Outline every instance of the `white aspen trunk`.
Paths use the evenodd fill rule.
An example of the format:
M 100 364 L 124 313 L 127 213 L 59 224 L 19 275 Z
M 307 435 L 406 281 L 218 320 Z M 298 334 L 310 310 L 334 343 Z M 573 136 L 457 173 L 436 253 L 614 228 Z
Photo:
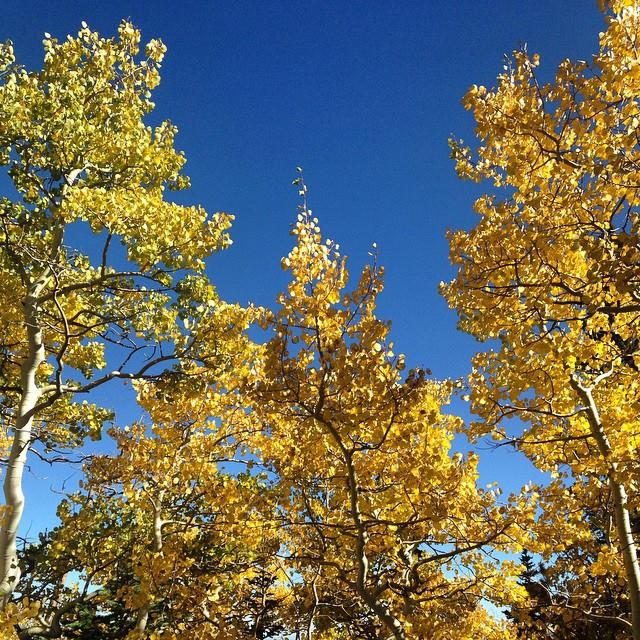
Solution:
M 17 534 L 24 508 L 24 497 L 22 482 L 27 454 L 30 444 L 34 410 L 40 397 L 40 392 L 36 379 L 37 369 L 46 357 L 42 340 L 42 332 L 39 322 L 36 296 L 33 291 L 27 297 L 24 304 L 26 329 L 28 340 L 28 351 L 21 368 L 21 378 L 22 394 L 16 417 L 13 440 L 9 456 L 3 485 L 6 511 L 2 528 L 0 532 L 0 595 L 2 607 L 6 605 L 20 577 L 20 571 L 17 559 Z
M 161 553 L 163 548 L 162 530 L 164 523 L 162 516 L 162 500 L 164 496 L 164 489 L 159 492 L 155 501 L 151 500 L 153 508 L 153 538 L 152 549 L 154 553 Z M 151 606 L 147 601 L 138 611 L 134 632 L 140 636 L 144 635 L 148 623 Z
M 640 568 L 637 555 L 637 548 L 633 538 L 626 492 L 624 485 L 615 481 L 617 466 L 614 462 L 609 478 L 609 482 L 614 499 L 616 528 L 617 527 L 620 550 L 622 554 L 628 586 L 632 618 L 632 633 L 634 640 L 640 640 Z
M 0 533 L 0 608 L 4 608 L 8 603 L 11 595 L 15 589 L 21 574 L 17 557 L 17 534 L 24 509 L 24 495 L 22 483 L 27 455 L 30 446 L 35 409 L 41 396 L 41 391 L 37 383 L 37 370 L 46 358 L 40 319 L 39 296 L 49 281 L 52 273 L 52 265 L 62 245 L 64 226 L 59 226 L 53 230 L 53 242 L 48 264 L 37 279 L 29 284 L 23 304 L 24 312 L 24 324 L 27 336 L 27 352 L 21 367 L 21 397 L 15 420 L 13 441 L 9 455 L 3 487 L 5 500 L 5 512 Z
M 149 613 L 150 608 L 148 604 L 144 604 L 138 611 L 134 632 L 140 636 L 144 634 L 146 627 L 148 623 Z
M 633 537 L 628 506 L 627 493 L 624 484 L 618 479 L 618 464 L 614 461 L 610 461 L 611 453 L 611 446 L 602 422 L 591 388 L 584 387 L 574 382 L 574 387 L 585 404 L 591 433 L 602 455 L 609 465 L 608 480 L 614 502 L 615 519 L 619 549 L 622 556 L 627 582 L 632 621 L 632 636 L 634 640 L 640 640 L 640 566 L 637 554 L 637 548 Z
M 14 433 L 11 449 L 9 454 L 3 488 L 5 500 L 5 511 L 0 532 L 0 610 L 6 607 L 21 575 L 17 557 L 17 534 L 24 509 L 25 500 L 22 483 L 27 455 L 30 446 L 35 409 L 41 396 L 41 390 L 38 386 L 36 377 L 38 368 L 46 359 L 40 320 L 39 296 L 50 280 L 54 263 L 62 246 L 64 231 L 64 225 L 55 225 L 52 231 L 52 243 L 48 261 L 38 278 L 28 284 L 26 296 L 23 303 L 24 311 L 24 324 L 27 335 L 27 352 L 21 367 L 21 397 L 15 420 Z M 76 179 L 83 169 L 78 169 L 70 172 L 63 190 L 63 196 Z M 25 275 L 24 266 L 20 264 L 20 271 Z

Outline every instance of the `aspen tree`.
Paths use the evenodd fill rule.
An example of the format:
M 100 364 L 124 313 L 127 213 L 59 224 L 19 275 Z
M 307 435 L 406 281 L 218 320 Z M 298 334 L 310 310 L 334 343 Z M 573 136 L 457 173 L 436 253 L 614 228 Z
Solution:
M 22 478 L 29 451 L 35 446 L 42 452 L 76 447 L 88 436 L 96 438 L 111 414 L 107 409 L 91 403 L 86 394 L 105 382 L 158 376 L 166 368 L 206 358 L 184 323 L 195 275 L 203 271 L 205 257 L 228 244 L 229 215 L 209 215 L 199 206 L 181 206 L 167 199 L 167 189 L 186 189 L 189 180 L 181 173 L 186 158 L 173 147 L 177 128 L 168 121 L 151 128 L 144 119 L 152 110 L 151 91 L 157 86 L 165 45 L 153 39 L 141 50 L 139 32 L 126 20 L 119 25 L 117 38 L 103 38 L 84 24 L 76 36 L 60 41 L 45 33 L 43 68 L 33 72 L 16 63 L 10 42 L 0 47 L 0 160 L 14 186 L 0 200 L 0 285 L 4 294 L 0 314 L 0 397 L 7 458 L 4 480 L 5 500 L 0 538 L 0 595 L 6 604 L 20 577 L 16 559 L 16 537 L 24 506 Z M 91 239 L 87 246 L 75 245 L 69 228 L 82 226 Z M 218 302 L 213 289 L 201 309 Z
M 639 203 L 640 61 L 637 42 L 640 37 L 640 4 L 635 0 L 613 0 L 607 4 L 607 28 L 600 36 L 600 49 L 590 62 L 563 60 L 551 82 L 544 84 L 537 79 L 538 56 L 516 51 L 492 89 L 474 85 L 464 98 L 465 107 L 473 111 L 479 143 L 475 151 L 460 141 L 451 142 L 459 176 L 493 184 L 493 189 L 474 203 L 478 221 L 471 230 L 450 233 L 451 259 L 458 269 L 456 280 L 442 288 L 451 306 L 458 310 L 461 328 L 482 340 L 496 340 L 494 347 L 477 355 L 470 379 L 472 406 L 479 419 L 471 431 L 476 435 L 492 432 L 497 439 L 512 439 L 541 469 L 557 474 L 567 482 L 554 484 L 560 511 L 568 482 L 581 494 L 604 492 L 611 509 L 613 525 L 607 571 L 624 575 L 632 616 L 615 621 L 640 640 L 640 568 L 637 552 L 637 533 L 632 530 L 630 514 L 640 509 L 638 450 L 640 394 L 640 340 Z M 526 423 L 523 431 L 513 430 L 503 421 L 515 415 Z M 568 521 L 561 537 L 568 539 L 579 533 Z
M 304 203 L 292 232 L 297 243 L 281 265 L 292 276 L 287 288 L 278 298 L 279 310 L 266 314 L 263 323 L 273 333 L 250 379 L 251 409 L 264 428 L 253 440 L 257 455 L 278 479 L 284 560 L 296 569 L 305 604 L 305 639 L 316 631 L 319 638 L 349 637 L 412 638 L 472 638 L 481 628 L 486 635 L 508 633 L 481 607 L 482 598 L 503 602 L 517 596 L 518 588 L 509 577 L 509 562 L 500 565 L 491 554 L 496 549 L 517 549 L 522 535 L 513 511 L 516 506 L 525 514 L 531 506 L 523 497 L 502 504 L 492 492 L 477 488 L 477 456 L 451 455 L 451 440 L 461 429 L 461 420 L 443 412 L 453 383 L 433 381 L 424 369 L 405 370 L 405 356 L 395 353 L 389 337 L 390 325 L 375 316 L 376 299 L 383 287 L 383 268 L 375 262 L 364 269 L 358 282 L 349 290 L 346 263 L 334 241 L 323 239 L 317 221 Z M 306 187 L 299 177 L 300 190 L 306 197 Z

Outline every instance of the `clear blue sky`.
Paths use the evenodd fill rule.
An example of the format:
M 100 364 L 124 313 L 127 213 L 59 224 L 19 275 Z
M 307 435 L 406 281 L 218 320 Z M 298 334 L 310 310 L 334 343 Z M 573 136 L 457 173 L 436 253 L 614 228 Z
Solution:
M 289 224 L 293 221 L 298 200 L 291 183 L 296 165 L 303 165 L 310 190 L 310 204 L 326 235 L 336 239 L 350 259 L 351 273 L 359 271 L 374 240 L 388 276 L 378 315 L 392 321 L 396 352 L 406 352 L 409 362 L 431 368 L 436 377 L 464 377 L 477 344 L 456 330 L 456 318 L 437 294 L 437 283 L 451 277 L 445 229 L 473 225 L 471 204 L 480 191 L 478 186 L 458 181 L 448 156 L 447 139 L 451 133 L 472 140 L 472 119 L 459 102 L 471 83 L 491 85 L 503 66 L 503 55 L 524 43 L 542 56 L 542 73 L 550 75 L 564 57 L 586 59 L 597 50 L 597 37 L 604 24 L 594 0 L 432 0 L 396 2 L 376 0 L 242 1 L 233 0 L 132 2 L 83 0 L 3 0 L 0 39 L 13 39 L 18 59 L 32 69 L 41 66 L 43 32 L 62 38 L 78 30 L 82 20 L 103 34 L 113 34 L 121 17 L 130 18 L 142 31 L 144 40 L 159 36 L 169 48 L 156 96 L 156 118 L 169 118 L 179 126 L 178 146 L 185 151 L 193 186 L 186 197 L 211 211 L 225 210 L 236 214 L 232 248 L 210 261 L 210 274 L 225 299 L 270 305 L 286 280 L 278 261 L 290 248 Z M 33 531 L 50 520 L 54 506 L 47 489 L 60 486 L 64 473 L 39 468 L 28 482 L 30 504 L 25 523 Z M 514 454 L 481 452 L 483 481 L 501 480 L 509 489 L 528 481 L 535 473 Z M 120 409 L 119 421 L 131 420 L 130 409 Z M 112 390 L 101 397 L 114 398 Z

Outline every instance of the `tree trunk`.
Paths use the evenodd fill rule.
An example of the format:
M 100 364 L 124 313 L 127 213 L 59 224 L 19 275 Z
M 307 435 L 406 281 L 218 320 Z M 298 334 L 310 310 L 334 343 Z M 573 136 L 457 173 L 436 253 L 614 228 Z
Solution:
M 640 566 L 638 562 L 637 549 L 633 537 L 628 507 L 626 490 L 623 484 L 615 481 L 615 474 L 618 466 L 614 462 L 609 477 L 609 482 L 614 499 L 616 528 L 617 528 L 620 550 L 622 554 L 628 586 L 632 618 L 632 633 L 634 640 L 640 640 Z
M 162 530 L 164 522 L 162 518 L 162 502 L 164 495 L 164 490 L 160 490 L 155 500 L 150 499 L 153 509 L 153 534 L 152 551 L 155 553 L 162 553 L 163 547 L 163 543 Z M 148 624 L 149 616 L 151 609 L 151 604 L 148 600 L 138 611 L 134 631 L 138 636 L 142 637 L 146 630 Z
M 346 483 L 349 496 L 351 517 L 356 529 L 356 556 L 355 560 L 357 565 L 356 591 L 365 603 L 391 633 L 390 639 L 397 640 L 408 640 L 402 625 L 385 604 L 380 602 L 379 595 L 367 588 L 367 579 L 369 571 L 369 560 L 367 555 L 368 531 L 362 520 L 359 503 L 359 492 L 357 475 L 353 459 L 353 451 L 347 449 L 338 432 L 330 421 L 325 419 L 318 408 L 313 416 L 328 432 L 334 440 L 340 450 L 347 472 Z
M 351 452 L 347 451 L 339 438 L 338 443 L 342 451 L 347 468 L 347 483 L 350 499 L 351 514 L 357 531 L 356 551 L 358 570 L 356 582 L 356 590 L 364 601 L 391 633 L 394 640 L 406 640 L 406 635 L 401 623 L 392 613 L 387 606 L 380 602 L 377 596 L 367 588 L 367 577 L 369 569 L 369 560 L 367 554 L 368 533 L 362 521 L 358 498 L 358 483 Z M 334 437 L 337 437 L 337 432 Z
M 624 485 L 618 478 L 618 466 L 616 462 L 611 460 L 611 446 L 608 438 L 592 393 L 592 388 L 580 386 L 575 380 L 572 385 L 585 404 L 591 433 L 601 453 L 608 465 L 608 480 L 614 501 L 615 519 L 619 549 L 622 555 L 627 581 L 627 585 L 631 610 L 632 624 L 632 636 L 634 640 L 640 640 L 640 565 L 638 561 L 637 550 L 633 536 L 628 507 L 627 493 Z
M 24 301 L 25 320 L 28 342 L 28 351 L 21 368 L 21 381 L 22 393 L 15 423 L 13 440 L 8 460 L 4 485 L 5 506 L 6 512 L 0 535 L 0 595 L 2 607 L 6 605 L 20 577 L 20 571 L 17 560 L 17 534 L 24 508 L 24 497 L 22 482 L 27 454 L 30 444 L 34 410 L 40 397 L 40 392 L 36 379 L 37 369 L 46 357 L 42 340 L 42 333 L 38 316 L 37 295 L 32 291 Z

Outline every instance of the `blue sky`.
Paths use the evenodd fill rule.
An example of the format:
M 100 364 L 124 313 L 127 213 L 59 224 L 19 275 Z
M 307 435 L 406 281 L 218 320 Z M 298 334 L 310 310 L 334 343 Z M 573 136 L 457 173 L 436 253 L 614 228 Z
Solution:
M 299 200 L 291 183 L 298 165 L 303 166 L 310 191 L 310 204 L 325 233 L 339 242 L 354 274 L 359 271 L 374 241 L 386 270 L 386 289 L 380 301 L 379 316 L 393 321 L 392 338 L 409 363 L 429 367 L 436 377 L 463 377 L 479 344 L 456 330 L 456 318 L 437 293 L 438 282 L 452 277 L 445 234 L 447 228 L 469 227 L 475 221 L 470 206 L 482 187 L 457 180 L 446 143 L 451 133 L 471 141 L 473 121 L 459 101 L 471 83 L 491 85 L 503 66 L 503 55 L 525 43 L 542 57 L 542 75 L 550 76 L 563 57 L 586 59 L 597 50 L 597 36 L 605 26 L 594 0 L 558 0 L 342 1 L 185 1 L 127 2 L 4 0 L 0 39 L 13 39 L 18 59 L 32 69 L 41 66 L 41 40 L 45 31 L 60 38 L 77 31 L 82 20 L 103 34 L 113 34 L 121 17 L 130 18 L 142 31 L 144 40 L 159 36 L 168 47 L 153 119 L 170 118 L 180 130 L 176 145 L 185 151 L 193 187 L 184 198 L 211 211 L 224 210 L 236 214 L 232 248 L 210 260 L 209 273 L 225 299 L 270 305 L 287 278 L 278 265 L 291 246 L 290 227 Z M 50 520 L 55 504 L 47 491 L 73 472 L 39 469 L 27 480 L 30 503 L 25 522 L 32 532 Z M 481 451 L 483 481 L 497 480 L 512 489 L 536 476 L 527 463 L 504 451 Z M 130 403 L 123 403 L 118 416 L 122 423 L 131 419 Z M 114 398 L 112 390 L 101 397 Z

